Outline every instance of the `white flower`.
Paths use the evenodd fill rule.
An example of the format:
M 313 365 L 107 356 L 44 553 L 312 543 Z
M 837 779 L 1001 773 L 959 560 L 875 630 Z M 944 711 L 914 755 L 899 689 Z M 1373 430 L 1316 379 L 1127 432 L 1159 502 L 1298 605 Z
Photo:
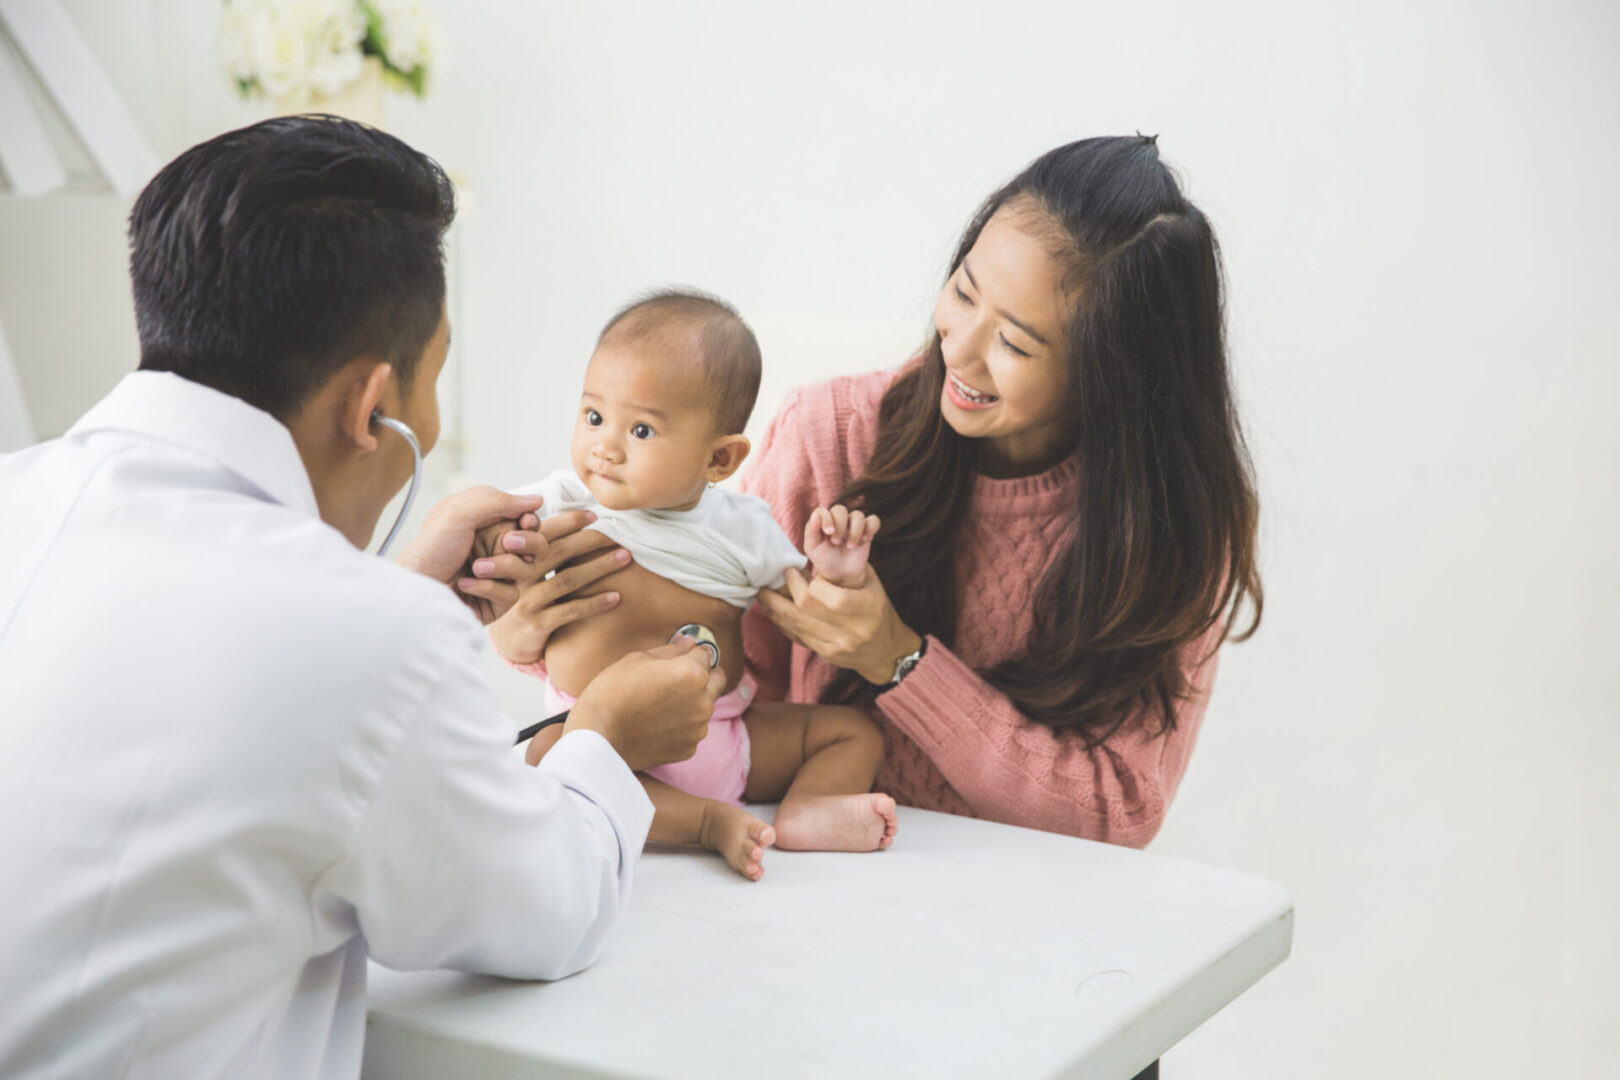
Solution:
M 318 54 L 309 70 L 309 81 L 314 90 L 324 95 L 335 95 L 357 79 L 363 70 L 363 58 L 359 49 L 355 48 L 340 52 L 329 51 Z
M 361 49 L 367 26 L 358 0 L 228 0 L 221 26 L 221 45 L 226 67 L 234 79 L 253 83 L 264 93 L 296 105 L 306 103 L 313 93 L 337 94 L 358 77 L 364 64 Z
M 336 94 L 360 76 L 363 66 L 361 47 L 365 34 L 365 24 L 356 3 L 341 3 L 327 16 L 319 30 L 320 38 L 311 68 L 310 79 L 317 92 L 329 95 Z
M 306 35 L 268 15 L 255 25 L 253 63 L 257 80 L 264 91 L 274 97 L 303 102 L 309 95 L 309 49 Z
M 409 72 L 418 67 L 433 67 L 440 52 L 438 26 L 423 0 L 371 0 L 371 5 L 381 19 L 384 50 L 390 64 L 401 71 Z

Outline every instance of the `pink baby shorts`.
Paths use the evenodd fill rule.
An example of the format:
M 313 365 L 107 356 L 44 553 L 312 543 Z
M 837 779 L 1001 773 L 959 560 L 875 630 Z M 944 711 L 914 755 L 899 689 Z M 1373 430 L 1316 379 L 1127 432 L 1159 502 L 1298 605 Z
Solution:
M 741 806 L 751 764 L 751 744 L 743 717 L 757 690 L 757 681 L 746 670 L 735 688 L 718 699 L 705 736 L 691 759 L 647 770 L 649 775 L 687 793 Z M 554 715 L 571 708 L 577 699 L 558 689 L 546 678 L 547 714 Z

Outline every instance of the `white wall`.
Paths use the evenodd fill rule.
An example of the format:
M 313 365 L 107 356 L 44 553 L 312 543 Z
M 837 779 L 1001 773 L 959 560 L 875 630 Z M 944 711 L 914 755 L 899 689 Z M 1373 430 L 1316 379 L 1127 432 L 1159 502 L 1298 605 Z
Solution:
M 1299 924 L 1294 958 L 1166 1057 L 1170 1076 L 1608 1075 L 1620 1054 L 1620 862 L 1615 855 L 1620 747 L 1620 569 L 1617 564 L 1620 373 L 1620 226 L 1611 207 L 1620 176 L 1620 10 L 1607 2 L 1388 3 L 1322 9 L 1290 3 L 1007 4 L 964 3 L 788 5 L 442 3 L 453 64 L 427 106 L 391 103 L 394 128 L 468 178 L 461 309 L 472 477 L 515 483 L 564 461 L 566 422 L 596 327 L 620 301 L 652 283 L 686 281 L 726 294 L 761 324 L 777 387 L 900 356 L 918 338 L 952 242 L 979 198 L 1028 159 L 1062 140 L 1097 133 L 1152 131 L 1220 230 L 1230 275 L 1233 354 L 1264 496 L 1267 623 L 1254 643 L 1229 650 L 1200 747 L 1157 850 L 1265 873 L 1295 890 Z M 0 310 L 41 432 L 57 433 L 134 361 L 117 206 L 109 200 L 0 201 Z M 152 54 L 177 58 L 166 88 L 127 84 L 163 155 L 257 114 L 231 101 L 212 64 L 209 0 L 103 3 L 70 4 L 83 24 L 148 20 Z M 533 708 L 528 688 L 504 681 L 509 707 Z M 91 35 L 108 56 L 140 33 Z

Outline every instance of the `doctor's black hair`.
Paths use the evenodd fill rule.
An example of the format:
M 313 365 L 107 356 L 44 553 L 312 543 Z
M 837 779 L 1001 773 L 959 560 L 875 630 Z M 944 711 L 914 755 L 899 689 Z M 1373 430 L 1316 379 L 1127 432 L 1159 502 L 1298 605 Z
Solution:
M 225 392 L 287 421 L 341 368 L 356 357 L 373 356 L 392 365 L 401 385 L 408 388 L 419 359 L 439 325 L 445 293 L 442 239 L 455 214 L 454 190 L 439 164 L 391 135 L 343 118 L 311 115 L 275 118 L 218 136 L 186 151 L 160 171 L 138 197 L 129 219 L 130 266 L 143 370 L 168 371 Z

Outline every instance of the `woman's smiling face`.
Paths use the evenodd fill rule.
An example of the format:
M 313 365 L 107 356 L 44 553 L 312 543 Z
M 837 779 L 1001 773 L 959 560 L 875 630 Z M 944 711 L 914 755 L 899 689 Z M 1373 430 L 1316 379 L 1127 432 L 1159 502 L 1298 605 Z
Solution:
M 1040 233 L 1038 210 L 1015 206 L 1004 207 L 991 218 L 939 296 L 933 313 L 947 372 L 940 405 L 945 421 L 962 436 L 986 440 L 985 465 L 998 474 L 1017 475 L 1042 470 L 1059 460 L 1073 440 L 1067 424 L 1069 389 L 1063 330 L 1072 302 L 1062 294 L 1060 269 Z

